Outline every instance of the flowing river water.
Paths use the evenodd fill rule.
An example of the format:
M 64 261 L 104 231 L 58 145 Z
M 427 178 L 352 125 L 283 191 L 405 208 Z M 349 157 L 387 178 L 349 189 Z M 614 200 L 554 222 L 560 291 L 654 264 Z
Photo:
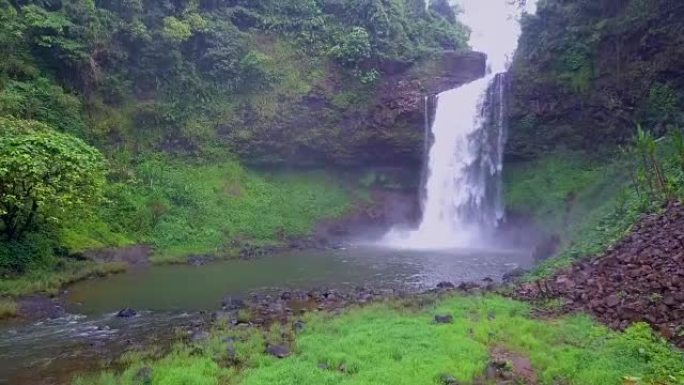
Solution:
M 176 265 L 172 266 L 156 266 L 132 270 L 123 274 L 80 282 L 70 287 L 60 300 L 66 310 L 62 316 L 37 322 L 0 325 L 0 384 L 66 384 L 76 372 L 99 368 L 123 352 L 147 344 L 157 344 L 172 340 L 174 327 L 197 322 L 200 311 L 217 311 L 224 296 L 246 296 L 251 293 L 291 288 L 304 289 L 324 288 L 349 289 L 359 286 L 378 288 L 397 288 L 417 291 L 433 287 L 440 281 L 480 281 L 487 277 L 498 280 L 507 272 L 519 267 L 525 268 L 533 263 L 527 252 L 506 250 L 462 249 L 422 251 L 400 250 L 369 246 L 361 246 L 342 249 L 293 251 L 248 261 L 238 260 L 212 263 L 201 266 Z M 138 310 L 139 316 L 128 319 L 116 318 L 116 312 L 128 307 Z

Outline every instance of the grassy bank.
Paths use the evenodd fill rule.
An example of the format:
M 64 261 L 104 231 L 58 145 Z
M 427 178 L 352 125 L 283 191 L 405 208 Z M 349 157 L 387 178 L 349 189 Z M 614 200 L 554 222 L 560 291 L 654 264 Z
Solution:
M 632 165 L 623 154 L 607 158 L 596 158 L 582 152 L 560 152 L 548 154 L 531 162 L 515 163 L 507 166 L 505 178 L 507 208 L 513 212 L 529 215 L 534 222 L 548 233 L 558 235 L 562 241 L 558 254 L 541 264 L 532 273 L 530 278 L 546 276 L 580 258 L 597 254 L 624 236 L 640 215 L 655 208 L 644 203 L 637 194 L 630 175 Z
M 8 298 L 0 298 L 0 320 L 7 318 L 15 317 L 18 311 L 18 307 L 17 303 L 13 300 Z
M 351 207 L 352 197 L 339 180 L 322 171 L 302 172 L 286 172 L 275 175 L 247 170 L 236 161 L 228 160 L 211 163 L 191 163 L 161 158 L 143 161 L 132 171 L 135 177 L 111 186 L 109 193 L 112 204 L 103 211 L 102 216 L 118 231 L 139 243 L 152 244 L 156 250 L 154 261 L 159 263 L 175 261 L 191 255 L 230 256 L 236 244 L 266 245 L 279 243 L 289 238 L 308 235 L 319 220 L 341 216 Z
M 146 376 L 147 382 L 156 385 L 189 384 L 245 384 L 317 385 L 324 384 L 443 384 L 449 376 L 459 383 L 469 384 L 482 377 L 493 353 L 502 351 L 530 362 L 540 384 L 596 385 L 627 384 L 680 384 L 684 379 L 684 357 L 655 336 L 646 325 L 634 325 L 624 333 L 612 332 L 583 316 L 566 317 L 558 319 L 533 319 L 528 305 L 495 296 L 450 297 L 422 307 L 410 302 L 391 302 L 349 311 L 339 316 L 321 313 L 306 316 L 304 332 L 294 333 L 290 327 L 275 327 L 266 334 L 255 330 L 217 325 L 208 340 L 200 343 L 178 344 L 168 356 L 154 358 L 141 354 L 127 356 L 128 368 L 121 374 L 104 373 L 92 378 L 76 379 L 75 384 L 123 385 L 139 383 Z M 267 344 L 287 343 L 293 347 L 293 356 L 279 360 L 264 353 Z M 434 314 L 451 314 L 454 318 L 451 324 L 434 324 Z
M 93 277 L 101 277 L 126 271 L 127 267 L 124 263 L 105 263 L 101 264 L 87 261 L 68 261 L 60 264 L 51 268 L 45 268 L 33 269 L 24 274 L 17 277 L 9 278 L 3 278 L 0 282 L 0 294 L 15 297 L 37 293 L 41 293 L 51 295 L 56 295 L 63 286 Z
M 102 248 L 127 246 L 133 244 L 148 244 L 154 248 L 153 263 L 184 263 L 189 256 L 236 257 L 243 246 L 277 246 L 290 239 L 309 235 L 320 220 L 341 217 L 350 210 L 355 200 L 364 199 L 366 195 L 345 185 L 344 179 L 325 171 L 294 171 L 271 173 L 245 169 L 236 161 L 230 159 L 202 163 L 156 156 L 136 163 L 129 160 L 113 164 L 111 180 L 106 187 L 106 200 L 100 207 L 73 213 L 50 233 L 34 235 L 22 245 L 6 252 L 7 258 L 22 258 L 27 261 L 23 275 L 9 274 L 0 281 L 0 294 L 20 295 L 38 292 L 56 293 L 63 285 L 88 277 L 118 272 L 125 268 L 119 264 L 104 264 L 66 259 L 55 254 L 75 253 Z

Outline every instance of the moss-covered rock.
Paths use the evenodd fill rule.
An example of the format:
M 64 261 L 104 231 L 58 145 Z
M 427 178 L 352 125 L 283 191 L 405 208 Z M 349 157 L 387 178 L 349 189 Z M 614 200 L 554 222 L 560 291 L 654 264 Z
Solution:
M 329 62 L 324 76 L 313 80 L 309 92 L 278 99 L 270 113 L 254 108 L 241 108 L 241 118 L 221 130 L 222 137 L 230 143 L 231 148 L 247 162 L 254 164 L 283 164 L 296 165 L 329 164 L 345 166 L 376 165 L 405 165 L 417 167 L 422 159 L 424 132 L 425 96 L 449 89 L 484 76 L 486 56 L 476 52 L 446 52 L 409 67 L 397 68 L 388 63 L 386 74 L 374 84 L 364 84 L 350 77 Z

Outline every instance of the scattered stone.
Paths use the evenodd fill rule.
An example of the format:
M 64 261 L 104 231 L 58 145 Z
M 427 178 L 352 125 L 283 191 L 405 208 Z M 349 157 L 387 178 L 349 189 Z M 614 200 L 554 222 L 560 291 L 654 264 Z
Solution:
M 231 311 L 232 310 L 238 310 L 243 309 L 247 306 L 246 305 L 245 301 L 239 298 L 227 297 L 223 299 L 222 305 L 223 309 Z
M 137 371 L 137 372 L 134 376 L 134 383 L 141 385 L 151 385 L 153 380 L 153 372 L 152 368 L 145 366 Z
M 117 317 L 120 318 L 131 318 L 136 316 L 138 314 L 137 313 L 134 309 L 130 308 L 124 308 L 117 313 Z
M 434 319 L 435 323 L 440 324 L 446 324 L 453 323 L 453 316 L 449 314 L 445 315 L 435 315 Z
M 510 379 L 510 376 L 506 374 L 508 371 L 507 364 L 505 361 L 491 360 L 487 365 L 485 371 L 485 375 L 486 379 L 492 381 L 501 380 L 505 380 Z
M 520 286 L 516 291 L 517 298 L 532 300 L 547 300 L 551 298 L 560 298 L 563 304 L 562 311 L 572 312 L 579 310 L 588 312 L 610 327 L 621 330 L 636 322 L 646 321 L 658 332 L 679 347 L 684 347 L 684 334 L 680 328 L 684 323 L 684 204 L 680 202 L 671 202 L 663 213 L 643 216 L 627 236 L 599 256 L 581 261 L 571 267 L 559 272 L 552 278 Z
M 305 322 L 301 320 L 297 320 L 293 325 L 296 334 L 297 333 L 301 333 L 305 328 Z
M 509 351 L 502 347 L 494 347 L 491 352 L 491 359 L 487 367 L 485 375 L 490 381 L 495 381 L 499 384 L 509 383 L 516 384 L 521 384 L 534 385 L 538 383 L 538 379 L 530 360 L 526 357 L 520 354 Z
M 291 353 L 289 347 L 288 347 L 284 345 L 271 345 L 267 347 L 266 352 L 271 355 L 281 359 L 288 357 Z
M 526 274 L 527 272 L 526 270 L 519 267 L 518 267 L 513 270 L 504 274 L 501 280 L 505 283 L 510 283 L 514 282 L 518 280 Z
M 459 385 L 459 383 L 452 375 L 448 374 L 442 374 L 440 377 L 440 383 L 444 385 Z
M 457 288 L 462 291 L 467 292 L 471 291 L 472 290 L 480 288 L 480 285 L 476 284 L 478 283 L 470 282 L 464 282 L 460 284 L 459 284 Z
M 193 332 L 190 338 L 192 342 L 202 342 L 208 340 L 210 337 L 210 333 L 206 331 L 202 330 L 201 331 L 197 331 Z

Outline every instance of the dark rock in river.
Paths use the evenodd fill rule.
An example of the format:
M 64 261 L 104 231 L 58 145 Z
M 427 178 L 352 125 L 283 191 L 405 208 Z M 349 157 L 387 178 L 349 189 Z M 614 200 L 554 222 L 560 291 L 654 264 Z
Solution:
M 118 312 L 116 316 L 120 318 L 129 318 L 133 317 L 137 315 L 137 311 L 131 308 L 124 308 Z
M 214 258 L 210 256 L 190 256 L 187 260 L 187 264 L 193 266 L 202 266 L 206 265 L 214 260 Z
M 467 292 L 475 289 L 479 289 L 480 287 L 480 285 L 476 283 L 472 282 L 464 282 L 460 284 L 459 284 L 457 288 L 460 290 Z
M 439 282 L 436 286 L 437 289 L 451 289 L 455 288 L 455 285 L 453 283 L 446 281 L 441 281 L 443 282 Z

